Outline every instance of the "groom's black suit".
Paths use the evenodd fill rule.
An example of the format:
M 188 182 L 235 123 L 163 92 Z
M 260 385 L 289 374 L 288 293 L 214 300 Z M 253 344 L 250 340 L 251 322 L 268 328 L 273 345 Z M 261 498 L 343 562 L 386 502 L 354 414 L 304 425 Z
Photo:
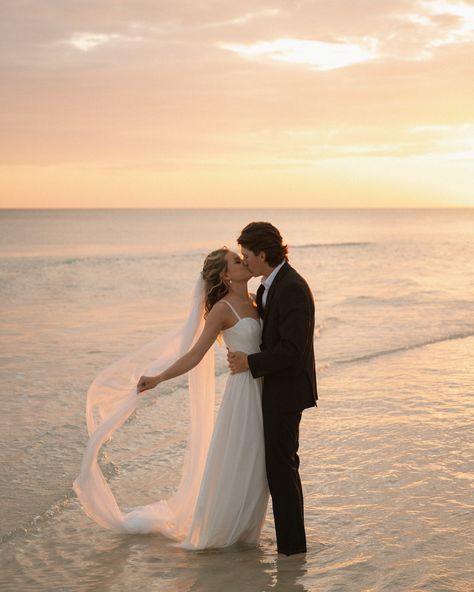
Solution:
M 302 409 L 316 405 L 317 391 L 313 342 L 314 326 L 314 303 L 311 291 L 306 281 L 286 262 L 275 277 L 268 291 L 265 309 L 262 305 L 263 284 L 257 292 L 257 304 L 260 315 L 264 319 L 262 337 L 261 352 L 249 355 L 248 362 L 251 373 L 255 378 L 264 377 L 262 398 L 267 476 L 272 500 L 277 538 L 278 551 L 288 555 L 306 551 L 303 508 L 303 496 L 298 469 L 299 465 L 298 448 L 299 426 Z

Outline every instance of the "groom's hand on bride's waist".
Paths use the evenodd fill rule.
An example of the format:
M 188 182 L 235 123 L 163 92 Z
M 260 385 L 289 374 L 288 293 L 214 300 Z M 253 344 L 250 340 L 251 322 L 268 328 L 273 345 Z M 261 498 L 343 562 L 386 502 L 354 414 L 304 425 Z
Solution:
M 249 370 L 248 359 L 247 354 L 238 351 L 236 352 L 232 352 L 228 351 L 227 358 L 229 367 L 231 374 L 235 374 L 243 372 Z

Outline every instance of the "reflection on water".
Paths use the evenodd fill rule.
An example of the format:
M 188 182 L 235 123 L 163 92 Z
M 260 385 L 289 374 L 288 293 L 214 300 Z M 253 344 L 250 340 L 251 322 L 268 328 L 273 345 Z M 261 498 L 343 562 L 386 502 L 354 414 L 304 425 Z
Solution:
M 275 555 L 272 540 L 268 539 L 258 548 L 239 545 L 223 550 L 212 550 L 191 552 L 178 548 L 160 535 L 116 535 L 90 531 L 91 537 L 84 541 L 84 533 L 70 526 L 81 514 L 77 506 L 64 513 L 49 530 L 48 542 L 45 546 L 38 541 L 38 533 L 29 538 L 25 549 L 10 547 L 8 561 L 4 564 L 0 580 L 0 590 L 21 590 L 27 583 L 30 590 L 43 591 L 57 589 L 64 591 L 90 591 L 111 592 L 115 590 L 138 589 L 156 584 L 159 592 L 221 592 L 263 591 L 308 592 L 312 589 L 301 582 L 308 569 L 307 555 L 299 555 L 287 558 Z

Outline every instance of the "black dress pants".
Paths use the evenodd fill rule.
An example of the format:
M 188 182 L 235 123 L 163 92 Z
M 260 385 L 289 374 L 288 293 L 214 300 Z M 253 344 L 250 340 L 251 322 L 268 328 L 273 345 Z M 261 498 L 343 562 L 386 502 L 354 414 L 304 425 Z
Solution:
M 298 469 L 300 461 L 297 453 L 299 445 L 299 425 L 301 418 L 301 412 L 288 412 L 264 406 L 263 413 L 266 465 L 267 476 L 272 502 L 277 540 L 278 552 L 288 555 L 297 553 L 306 552 L 306 541 L 304 525 L 303 493 Z

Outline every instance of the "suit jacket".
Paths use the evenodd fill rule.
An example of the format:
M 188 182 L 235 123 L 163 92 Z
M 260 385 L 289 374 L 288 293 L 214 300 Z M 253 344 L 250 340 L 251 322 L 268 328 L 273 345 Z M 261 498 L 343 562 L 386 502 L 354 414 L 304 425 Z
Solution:
M 265 309 L 262 308 L 263 285 L 257 291 L 257 305 L 263 320 L 261 351 L 248 356 L 249 369 L 254 378 L 263 377 L 263 394 L 262 405 L 264 410 L 278 408 L 285 411 L 296 412 L 317 404 L 317 389 L 313 340 L 315 316 L 314 300 L 308 283 L 286 262 L 275 277 L 269 289 Z

